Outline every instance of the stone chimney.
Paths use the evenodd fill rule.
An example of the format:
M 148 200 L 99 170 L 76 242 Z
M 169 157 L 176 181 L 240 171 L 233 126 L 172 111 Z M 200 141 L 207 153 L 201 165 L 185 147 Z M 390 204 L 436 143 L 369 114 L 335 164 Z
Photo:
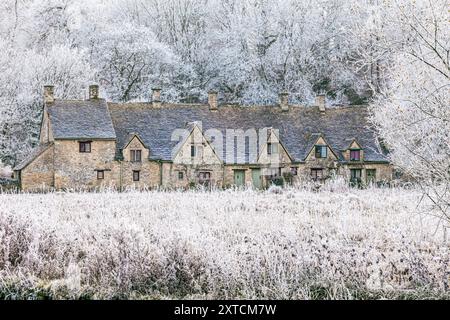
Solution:
M 99 86 L 97 85 L 90 85 L 89 88 L 89 99 L 91 100 L 100 98 L 99 97 Z
M 279 95 L 279 104 L 283 112 L 284 111 L 288 111 L 289 109 L 288 98 L 289 96 L 288 92 L 281 92 Z
M 50 85 L 45 85 L 44 88 L 44 103 L 49 104 L 54 102 L 54 86 Z
M 208 99 L 209 109 L 213 111 L 218 110 L 217 100 L 218 92 L 212 90 L 208 92 Z
M 318 106 L 320 112 L 325 112 L 325 96 L 324 94 L 320 94 L 316 96 L 316 100 L 315 102 L 316 106 Z
M 160 107 L 161 105 L 161 89 L 159 88 L 152 88 L 152 105 L 156 107 Z

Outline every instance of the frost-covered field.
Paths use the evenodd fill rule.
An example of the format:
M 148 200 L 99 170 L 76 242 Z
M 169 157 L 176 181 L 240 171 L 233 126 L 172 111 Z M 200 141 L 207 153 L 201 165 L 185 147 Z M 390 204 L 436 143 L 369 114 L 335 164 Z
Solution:
M 449 242 L 442 227 L 430 216 L 418 213 L 419 192 L 414 190 L 386 189 L 350 190 L 343 188 L 318 192 L 295 190 L 284 190 L 280 192 L 233 191 L 193 192 L 130 192 L 23 194 L 0 194 L 0 298 L 143 298 L 250 298 L 303 299 L 332 298 L 355 299 L 378 298 L 449 298 Z

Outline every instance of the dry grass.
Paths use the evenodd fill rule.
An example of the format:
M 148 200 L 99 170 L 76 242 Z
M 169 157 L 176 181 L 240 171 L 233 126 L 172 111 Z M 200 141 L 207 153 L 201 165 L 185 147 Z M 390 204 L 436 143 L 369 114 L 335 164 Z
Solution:
M 186 192 L 129 192 L 21 194 L 0 194 L 0 297 L 9 299 L 66 298 L 144 298 L 189 298 L 348 299 L 389 298 L 449 298 L 449 242 L 436 218 L 418 213 L 416 208 L 420 194 L 417 190 L 385 189 L 352 190 L 332 187 L 320 192 L 301 190 L 240 191 Z

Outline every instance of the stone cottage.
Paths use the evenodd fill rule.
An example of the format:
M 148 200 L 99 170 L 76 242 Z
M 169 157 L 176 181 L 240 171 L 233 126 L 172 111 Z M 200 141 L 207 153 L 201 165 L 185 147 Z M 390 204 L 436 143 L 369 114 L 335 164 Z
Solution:
M 325 96 L 317 96 L 315 106 L 292 105 L 288 103 L 288 93 L 281 93 L 279 105 L 263 106 L 243 106 L 218 103 L 217 92 L 208 92 L 208 102 L 204 104 L 170 103 L 161 102 L 161 89 L 153 89 L 151 103 L 110 103 L 99 97 L 99 87 L 93 84 L 89 89 L 89 100 L 63 100 L 55 99 L 52 86 L 44 86 L 44 107 L 40 131 L 40 144 L 31 154 L 14 168 L 15 176 L 23 190 L 35 190 L 43 187 L 59 189 L 82 187 L 94 188 L 102 186 L 150 188 L 158 187 L 185 188 L 200 184 L 219 187 L 238 186 L 251 186 L 262 188 L 274 183 L 301 183 L 306 180 L 324 181 L 335 176 L 341 176 L 356 183 L 368 184 L 391 180 L 392 168 L 387 159 L 386 154 L 368 121 L 369 114 L 366 106 L 325 107 Z

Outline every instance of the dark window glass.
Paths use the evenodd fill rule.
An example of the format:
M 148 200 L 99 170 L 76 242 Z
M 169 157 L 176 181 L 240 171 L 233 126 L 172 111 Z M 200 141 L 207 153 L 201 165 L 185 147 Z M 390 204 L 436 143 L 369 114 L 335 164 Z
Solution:
M 142 151 L 140 150 L 133 150 L 129 151 L 131 152 L 131 161 L 134 162 L 141 162 L 142 158 L 141 155 L 142 157 Z
M 377 182 L 376 181 L 376 169 L 366 169 L 366 181 L 368 184 Z
M 191 145 L 191 157 L 195 157 L 196 155 L 196 150 L 194 145 Z
M 361 176 L 362 170 L 360 169 L 350 169 L 350 181 L 352 185 L 356 186 L 360 186 L 361 184 Z
M 97 179 L 101 180 L 104 179 L 104 171 L 102 170 L 98 170 L 97 173 Z
M 359 161 L 360 159 L 360 150 L 351 150 L 350 153 L 350 160 L 353 161 Z
M 183 180 L 184 176 L 184 173 L 180 171 L 179 173 L 178 171 L 178 178 L 179 180 Z
M 311 169 L 311 176 L 313 180 L 318 181 L 316 180 L 321 180 L 323 177 L 323 169 Z
M 200 185 L 201 184 L 207 186 L 209 186 L 210 182 L 211 174 L 210 172 L 199 172 L 198 177 Z
M 326 158 L 327 156 L 327 147 L 325 146 L 315 146 L 315 158 Z
M 82 153 L 90 153 L 91 151 L 91 142 L 79 142 L 79 152 Z
M 139 181 L 140 179 L 140 171 L 133 171 L 133 181 Z
M 296 167 L 291 167 L 291 174 L 295 176 L 298 174 L 298 168 Z
M 351 178 L 354 179 L 361 179 L 361 171 L 363 170 L 359 169 L 351 169 Z

